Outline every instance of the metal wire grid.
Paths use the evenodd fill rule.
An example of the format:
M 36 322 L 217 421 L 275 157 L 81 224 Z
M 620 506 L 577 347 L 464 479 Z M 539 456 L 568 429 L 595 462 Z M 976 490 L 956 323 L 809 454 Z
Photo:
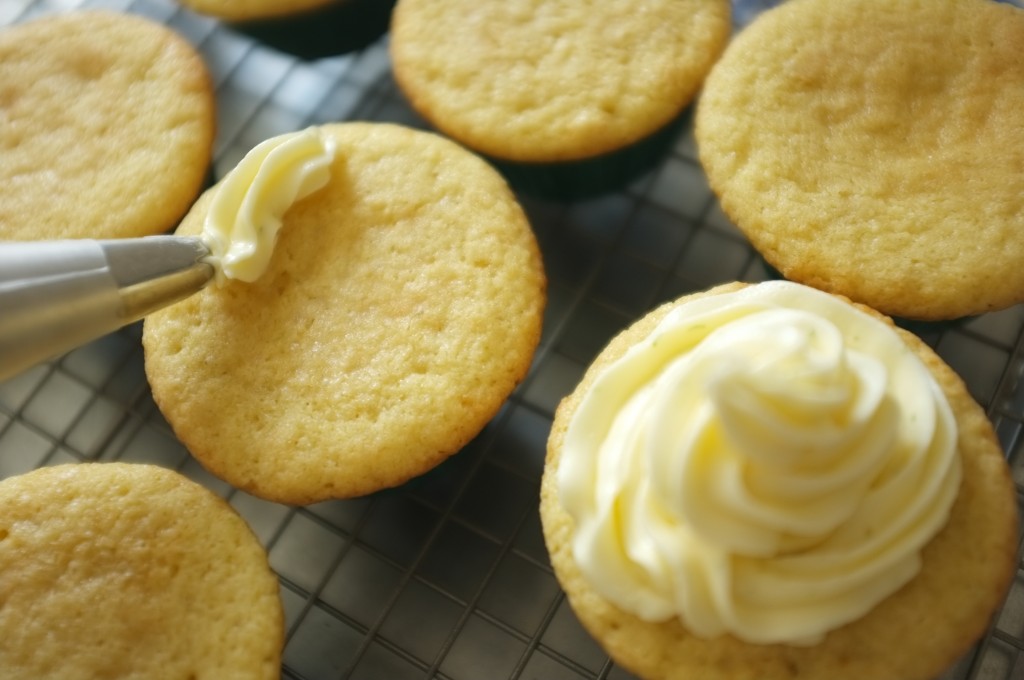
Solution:
M 659 302 L 724 281 L 767 279 L 765 266 L 716 205 L 696 158 L 691 131 L 686 131 L 661 167 L 623 192 L 570 204 L 522 198 L 540 243 L 551 284 L 544 334 L 532 371 L 498 415 L 466 449 L 430 473 L 402 487 L 359 499 L 296 508 L 269 503 L 235 490 L 206 473 L 176 440 L 153 402 L 144 375 L 137 324 L 0 384 L 0 478 L 56 463 L 97 460 L 150 462 L 176 469 L 225 497 L 255 529 L 280 577 L 287 627 L 283 677 L 295 680 L 433 678 L 451 680 L 487 678 L 624 680 L 633 677 L 614 665 L 579 625 L 553 577 L 540 533 L 537 498 L 546 438 L 557 401 L 572 389 L 587 364 L 612 335 Z M 219 110 L 214 172 L 219 177 L 259 140 L 309 124 L 350 119 L 389 121 L 425 128 L 394 87 L 384 41 L 356 54 L 306 64 L 270 50 L 165 0 L 1 0 L 0 26 L 71 7 L 103 7 L 145 15 L 175 29 L 199 47 L 215 79 Z M 1024 504 L 1024 305 L 962 323 L 914 327 L 965 379 L 974 397 L 987 407 L 1008 457 Z M 1006 680 L 1024 678 L 1024 568 L 1023 564 L 1006 602 L 985 639 L 944 676 L 944 680 Z M 737 21 L 742 24 L 772 1 L 735 1 Z

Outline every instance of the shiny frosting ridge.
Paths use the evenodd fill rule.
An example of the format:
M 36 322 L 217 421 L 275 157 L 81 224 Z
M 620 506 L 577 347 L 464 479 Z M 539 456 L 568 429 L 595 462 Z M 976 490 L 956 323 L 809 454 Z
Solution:
M 557 477 L 560 501 L 574 520 L 573 557 L 586 578 L 608 601 L 646 621 L 678 619 L 695 635 L 706 638 L 728 633 L 749 643 L 815 644 L 829 631 L 861 617 L 919 573 L 921 548 L 945 525 L 958 490 L 961 472 L 955 420 L 948 402 L 924 363 L 887 323 L 831 295 L 780 280 L 693 299 L 673 309 L 647 338 L 635 345 L 597 377 L 568 424 Z
M 277 136 L 266 140 L 252 149 L 214 189 L 215 193 L 203 226 L 202 238 L 211 252 L 210 258 L 220 277 L 252 282 L 261 276 L 268 266 L 285 213 L 292 204 L 313 193 L 327 184 L 335 152 L 335 141 L 322 134 L 318 128 L 312 127 L 301 131 Z

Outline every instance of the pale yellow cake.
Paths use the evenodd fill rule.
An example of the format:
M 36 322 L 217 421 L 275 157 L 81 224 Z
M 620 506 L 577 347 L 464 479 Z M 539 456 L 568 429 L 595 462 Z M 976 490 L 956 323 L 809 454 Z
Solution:
M 173 31 L 144 17 L 105 11 L 80 11 L 50 15 L 0 30 L 0 228 L 0 239 L 117 238 L 158 234 L 173 227 L 196 198 L 209 172 L 215 123 L 215 99 L 206 66 L 192 45 Z
M 797 286 L 786 281 L 754 286 L 730 284 L 686 296 L 653 311 L 615 338 L 590 366 L 579 385 L 559 406 L 551 432 L 541 494 L 541 517 L 554 571 L 580 621 L 616 662 L 645 680 L 822 680 L 931 680 L 954 663 L 984 632 L 1015 574 L 1018 524 L 1015 489 L 991 424 L 957 375 L 920 340 L 865 307 L 855 309 L 881 325 L 857 321 L 853 326 L 874 336 L 883 327 L 898 335 L 882 342 L 846 334 L 847 360 L 826 370 L 806 357 L 824 360 L 836 339 L 788 330 L 740 335 L 736 322 L 759 323 L 757 298 L 733 299 L 736 293 L 767 295 L 765 286 Z M 848 493 L 838 486 L 798 522 L 788 516 L 802 501 L 772 506 L 778 460 L 755 472 L 757 457 L 749 458 L 738 477 L 721 466 L 723 451 L 735 450 L 734 429 L 754 428 L 753 449 L 792 425 L 810 436 L 819 429 L 830 432 L 828 441 L 859 441 L 864 410 L 860 406 L 835 419 L 835 407 L 846 399 L 860 400 L 875 389 L 846 392 L 847 371 L 866 371 L 868 385 L 877 380 L 875 362 L 862 356 L 871 346 L 895 348 L 887 355 L 901 367 L 886 378 L 899 391 L 918 380 L 923 391 L 909 392 L 911 408 L 943 394 L 949 404 L 955 438 L 934 437 L 922 466 L 894 453 L 867 491 L 857 487 L 838 527 L 796 547 L 764 549 L 777 535 L 756 525 L 791 520 L 794 526 L 809 525 L 828 515 L 829 502 Z M 654 418 L 641 436 L 628 429 L 615 436 L 619 412 L 586 411 L 590 429 L 573 433 L 574 420 L 588 404 L 625 399 L 622 381 L 648 385 L 674 371 L 675 397 L 687 406 Z M 847 526 L 868 516 L 882 534 L 905 523 L 906 513 L 939 513 L 919 554 L 909 550 L 891 561 L 875 559 L 871 532 L 859 535 Z M 596 464 L 598 504 L 610 498 L 620 479 L 631 479 L 639 451 L 667 469 L 651 467 L 650 480 L 616 493 L 615 515 L 599 516 L 606 528 L 594 533 L 590 513 L 571 515 L 566 504 L 578 506 L 578 486 L 589 489 Z M 704 546 L 740 536 L 758 549 L 712 561 L 704 582 L 693 569 L 704 559 Z M 834 601 L 855 613 L 820 629 L 807 628 L 833 593 L 855 579 L 862 585 Z M 811 475 L 795 491 L 811 491 L 817 462 L 838 450 L 824 446 L 783 464 Z M 644 598 L 667 586 L 681 587 L 677 613 L 645 609 Z M 612 368 L 625 358 L 663 351 L 678 362 L 663 370 L 639 363 L 627 373 Z M 698 505 L 717 495 L 769 506 L 744 520 L 742 508 L 721 515 L 714 505 Z M 896 426 L 912 434 L 927 417 L 901 408 L 895 421 L 881 411 L 871 428 Z M 707 595 L 711 609 L 736 617 L 723 631 L 692 630 L 708 623 Z M 859 470 L 876 445 L 903 447 L 867 433 L 872 445 L 849 458 L 846 470 Z M 814 302 L 827 320 L 847 319 L 848 300 L 835 298 L 839 305 Z M 607 456 L 613 438 L 637 449 L 615 464 Z M 900 571 L 891 593 L 873 591 L 904 561 L 918 570 Z M 634 547 L 621 570 L 608 557 L 620 542 Z M 795 386 L 817 396 L 802 402 L 778 401 Z M 632 591 L 629 587 L 663 568 L 667 558 L 675 570 Z M 792 439 L 772 456 L 789 456 L 802 449 L 800 439 Z M 940 466 L 930 451 L 952 445 L 952 457 Z M 710 526 L 711 544 L 702 538 L 675 547 L 675 535 L 705 537 Z M 722 403 L 746 412 L 748 416 L 730 422 Z M 662 412 L 658 400 L 640 411 L 639 419 Z M 671 329 L 652 346 L 647 339 L 671 320 Z M 563 472 L 570 440 L 574 450 L 585 443 Z M 816 560 L 819 565 L 801 575 L 801 559 Z M 682 503 L 671 491 L 679 486 L 691 490 Z M 722 353 L 722 343 L 742 349 L 743 353 Z M 599 587 L 605 569 L 618 576 Z M 791 354 L 779 362 L 771 358 L 776 350 Z M 904 487 L 901 493 L 884 491 L 897 482 Z M 577 540 L 606 539 L 581 548 Z M 663 441 L 680 442 L 679 449 L 665 449 Z M 849 541 L 854 551 L 844 554 L 841 541 Z M 577 456 L 603 456 L 595 464 Z M 720 378 L 732 388 L 719 392 Z
M 284 624 L 277 579 L 268 564 L 266 553 L 242 518 L 222 498 L 173 471 L 150 465 L 119 463 L 86 463 L 44 468 L 0 481 L 0 667 L 6 680 L 69 680 L 177 678 L 183 680 L 270 680 L 279 678 Z
M 724 210 L 771 265 L 787 278 L 847 296 L 890 315 L 928 320 L 949 319 L 1003 308 L 1024 300 L 1024 193 L 1021 179 L 1024 162 L 1024 10 L 989 0 L 793 0 L 758 16 L 732 42 L 707 79 L 696 116 L 696 136 L 701 161 Z
M 542 163 L 588 159 L 627 147 L 656 132 L 678 117 L 693 98 L 707 72 L 723 48 L 730 32 L 730 4 L 725 0 L 583 0 L 550 3 L 544 0 L 400 0 L 395 7 L 389 43 L 396 81 L 414 108 L 438 129 L 483 154 L 507 161 Z
M 286 211 L 268 270 L 253 283 L 229 281 L 146 318 L 143 335 L 146 369 L 156 402 L 179 438 L 206 468 L 229 483 L 264 498 L 294 504 L 361 495 L 403 482 L 430 469 L 460 449 L 482 430 L 527 372 L 540 337 L 546 281 L 536 241 L 524 213 L 500 176 L 479 158 L 440 136 L 389 124 L 347 123 L 322 126 L 318 130 L 338 146 L 326 185 Z M 200 233 L 215 187 L 198 201 L 177 232 Z

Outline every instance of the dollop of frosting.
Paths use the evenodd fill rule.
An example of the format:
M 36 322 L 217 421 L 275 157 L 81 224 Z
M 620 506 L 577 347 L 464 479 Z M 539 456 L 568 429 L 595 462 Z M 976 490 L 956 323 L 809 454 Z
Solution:
M 557 475 L 560 501 L 575 521 L 573 557 L 592 586 L 610 602 L 646 621 L 664 621 L 676 616 L 694 635 L 709 638 L 728 633 L 749 643 L 815 645 L 829 631 L 860 618 L 919 573 L 922 547 L 946 524 L 961 478 L 956 422 L 945 396 L 925 365 L 888 324 L 828 294 L 781 280 L 696 299 L 671 310 L 652 333 L 599 374 L 568 424 Z
M 327 185 L 336 148 L 334 140 L 314 127 L 300 131 L 273 137 L 254 147 L 218 185 L 203 226 L 202 238 L 211 252 L 209 260 L 220 277 L 252 282 L 259 278 L 268 266 L 285 213 L 293 204 Z

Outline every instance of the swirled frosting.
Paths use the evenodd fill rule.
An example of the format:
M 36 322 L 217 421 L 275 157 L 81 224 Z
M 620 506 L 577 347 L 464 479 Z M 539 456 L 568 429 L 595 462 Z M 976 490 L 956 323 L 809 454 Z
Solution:
M 254 147 L 218 185 L 203 226 L 202 238 L 211 252 L 210 259 L 220 276 L 247 282 L 255 281 L 266 269 L 275 245 L 284 214 L 292 204 L 320 189 L 328 182 L 335 151 L 334 141 L 314 127 L 300 131 L 273 137 Z
M 651 334 L 600 373 L 568 424 L 557 475 L 560 501 L 575 521 L 573 557 L 594 588 L 612 603 L 644 620 L 661 621 L 676 617 L 694 634 L 706 638 L 728 633 L 750 643 L 815 644 L 829 631 L 861 617 L 918 574 L 921 549 L 945 524 L 959 487 L 961 473 L 955 420 L 947 400 L 926 366 L 889 325 L 830 295 L 789 282 L 770 282 L 692 300 L 672 310 Z

